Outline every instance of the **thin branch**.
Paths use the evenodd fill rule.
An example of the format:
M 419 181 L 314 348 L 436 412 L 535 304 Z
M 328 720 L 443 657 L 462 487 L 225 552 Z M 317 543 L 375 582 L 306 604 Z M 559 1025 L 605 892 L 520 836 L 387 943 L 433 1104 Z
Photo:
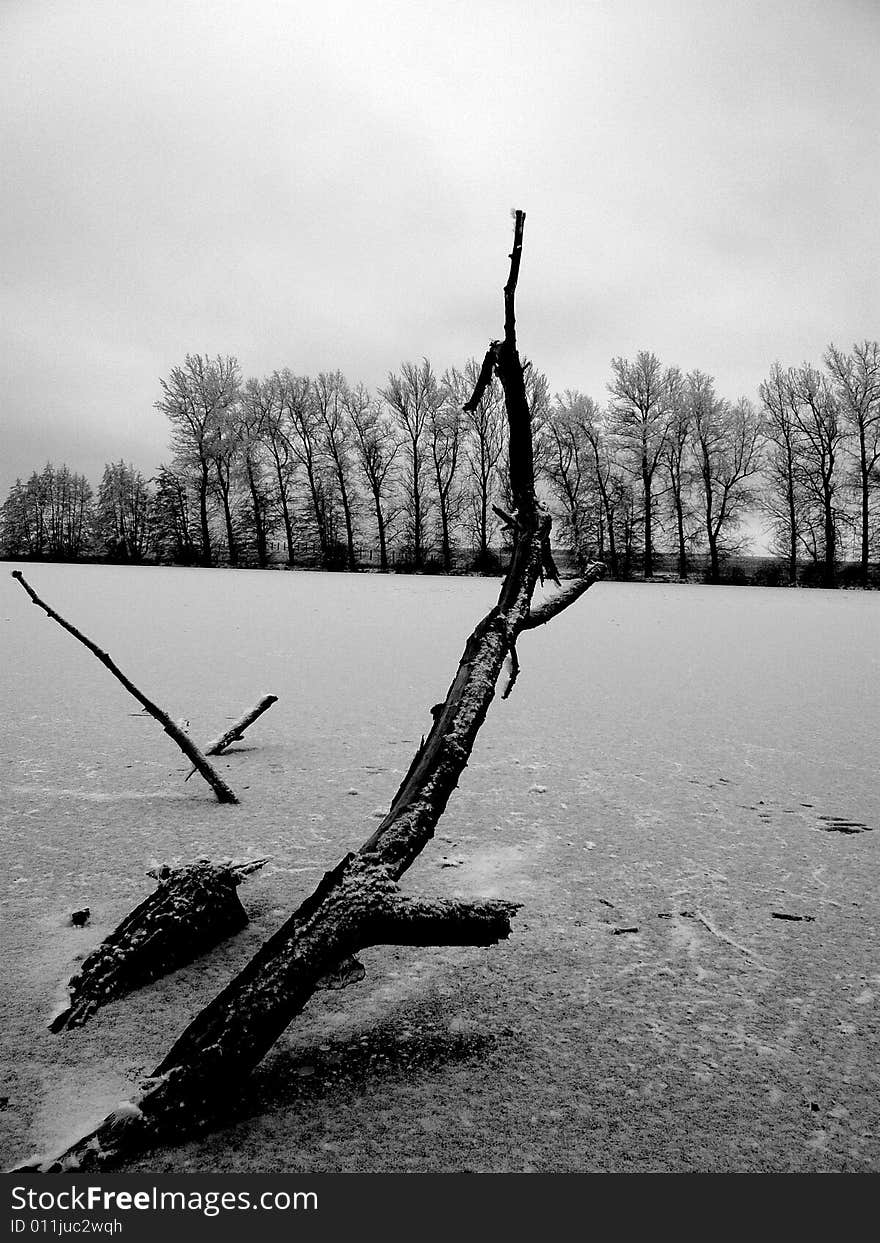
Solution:
M 12 577 L 18 580 L 33 602 L 93 653 L 153 718 L 158 721 L 212 788 L 218 800 L 224 803 L 237 803 L 238 799 L 229 786 L 225 783 L 193 741 L 180 729 L 167 713 L 143 694 L 121 671 L 108 654 L 101 649 L 41 599 L 29 585 L 20 570 L 12 571 Z
M 246 729 L 278 700 L 278 696 L 271 693 L 262 697 L 257 704 L 246 713 L 220 737 L 207 745 L 204 751 L 206 756 L 221 754 L 232 742 L 239 741 Z
M 604 576 L 605 565 L 598 563 L 589 568 L 584 575 L 570 582 L 563 588 L 541 604 L 532 607 L 522 629 L 529 630 L 545 624 L 567 608 L 585 593 L 593 584 Z
M 497 363 L 497 356 L 498 342 L 491 342 L 483 361 L 472 396 L 462 408 L 464 412 L 471 413 L 477 409 L 486 389 L 492 381 L 494 370 Z
M 501 507 L 493 503 L 492 508 L 493 512 L 501 519 L 506 528 L 512 531 L 518 526 L 516 518 Z
M 246 729 L 276 702 L 279 697 L 270 694 L 262 697 L 255 706 L 246 713 L 222 735 L 205 746 L 203 753 L 207 756 L 220 754 L 235 741 L 240 741 Z M 197 769 L 193 768 L 184 780 L 189 780 Z

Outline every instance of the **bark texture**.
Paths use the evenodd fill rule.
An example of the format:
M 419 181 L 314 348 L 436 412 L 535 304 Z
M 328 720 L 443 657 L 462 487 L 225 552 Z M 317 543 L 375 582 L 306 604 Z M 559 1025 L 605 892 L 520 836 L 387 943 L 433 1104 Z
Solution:
M 144 902 L 140 903 L 86 959 L 68 984 L 71 1004 L 50 1023 L 51 1032 L 82 1026 L 99 1008 L 179 968 L 212 949 L 220 941 L 244 928 L 249 919 L 237 895 L 237 887 L 247 875 L 263 866 L 267 860 L 217 864 L 202 860 L 176 869 L 162 868 L 155 873 L 159 886 Z

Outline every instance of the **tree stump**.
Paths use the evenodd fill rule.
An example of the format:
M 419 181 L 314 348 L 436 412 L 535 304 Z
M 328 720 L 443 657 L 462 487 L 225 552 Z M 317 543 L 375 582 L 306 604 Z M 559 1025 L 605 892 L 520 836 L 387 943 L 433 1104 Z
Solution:
M 131 912 L 103 942 L 85 958 L 79 971 L 69 980 L 70 1005 L 53 1019 L 49 1029 L 54 1032 L 81 1026 L 99 1008 L 191 962 L 246 926 L 248 917 L 238 897 L 237 888 L 249 873 L 264 865 L 265 859 L 242 864 L 201 861 L 171 870 L 168 866 L 151 873 L 159 881 L 157 889 Z

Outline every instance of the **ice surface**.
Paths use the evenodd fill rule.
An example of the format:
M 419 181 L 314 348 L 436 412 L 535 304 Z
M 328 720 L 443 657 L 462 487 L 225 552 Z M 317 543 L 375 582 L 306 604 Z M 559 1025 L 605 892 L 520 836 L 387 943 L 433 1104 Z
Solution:
M 89 1087 L 93 1105 L 156 1062 L 183 1021 L 203 1005 L 326 870 L 373 832 L 450 682 L 466 637 L 497 596 L 498 580 L 34 564 L 21 567 L 35 590 L 111 655 L 130 678 L 206 743 L 267 692 L 280 700 L 217 765 L 243 802 L 221 808 L 175 747 L 91 654 L 30 603 L 5 564 L 0 569 L 0 897 L 4 901 L 3 1024 L 14 1064 L 6 1124 L 31 1144 L 57 1142 L 62 1122 L 75 1128 L 77 1108 L 59 1106 L 60 1079 Z M 521 676 L 509 701 L 496 700 L 437 836 L 407 879 L 424 890 L 505 896 L 527 904 L 510 947 L 479 962 L 514 975 L 493 989 L 515 1009 L 519 987 L 535 988 L 530 946 L 541 933 L 575 960 L 586 981 L 561 993 L 557 1030 L 576 1043 L 567 1025 L 578 987 L 615 999 L 618 1024 L 650 1017 L 657 1040 L 679 1039 L 683 1066 L 695 1064 L 688 1033 L 694 1005 L 708 1004 L 719 955 L 734 953 L 730 972 L 748 971 L 750 961 L 679 911 L 695 909 L 772 969 L 748 976 L 748 988 L 776 989 L 782 1007 L 787 986 L 829 1043 L 860 1040 L 858 1059 L 876 1058 L 876 1036 L 854 1026 L 870 1006 L 849 1007 L 876 984 L 870 932 L 876 918 L 880 799 L 876 776 L 880 713 L 880 594 L 601 582 L 554 623 L 520 638 Z M 43 1029 L 77 957 L 92 948 L 152 887 L 146 868 L 202 857 L 273 857 L 270 865 L 241 892 L 254 923 L 217 958 L 154 987 L 148 1009 L 109 1007 L 98 1044 L 61 1045 Z M 425 997 L 427 962 L 403 951 L 407 971 L 371 974 L 353 1014 L 382 1016 L 395 997 Z M 683 1027 L 669 1016 L 661 972 L 689 970 L 692 991 L 679 991 Z M 741 995 L 735 1030 L 778 1052 L 782 1037 L 749 1035 L 755 997 Z M 723 1060 L 734 1029 L 715 1021 L 702 1036 Z M 785 958 L 796 936 L 809 937 L 820 958 Z M 88 904 L 93 914 L 88 929 L 70 928 L 69 913 Z M 608 938 L 606 926 L 639 928 L 635 935 Z M 160 1023 L 163 1005 L 173 1009 L 172 1031 Z M 839 1064 L 850 1083 L 854 1052 Z M 781 922 L 773 910 L 815 921 Z

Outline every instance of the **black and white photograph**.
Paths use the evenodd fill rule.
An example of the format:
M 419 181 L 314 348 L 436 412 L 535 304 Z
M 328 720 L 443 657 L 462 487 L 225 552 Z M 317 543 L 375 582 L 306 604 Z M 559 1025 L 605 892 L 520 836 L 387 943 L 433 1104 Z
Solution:
M 247 1230 L 299 1228 L 323 1175 L 798 1175 L 880 1173 L 880 147 L 880 7 L 875 0 L 323 0 L 4 0 L 0 7 L 0 198 L 3 391 L 0 448 L 0 1168 L 43 1200 L 12 1199 L 12 1233 L 73 1230 L 61 1176 L 188 1186 L 209 1175 L 255 1210 Z M 246 1202 L 245 1178 L 293 1178 L 276 1205 Z M 124 1232 L 124 1201 L 87 1204 Z

